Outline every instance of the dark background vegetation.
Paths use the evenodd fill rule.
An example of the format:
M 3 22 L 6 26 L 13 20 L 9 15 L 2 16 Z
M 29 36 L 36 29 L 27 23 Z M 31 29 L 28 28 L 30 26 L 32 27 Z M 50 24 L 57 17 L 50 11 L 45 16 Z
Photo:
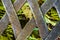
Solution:
M 21 21 L 22 29 L 24 27 L 29 20 L 31 20 L 32 16 L 32 11 L 31 11 L 28 3 L 27 1 L 17 13 L 17 15 L 19 19 L 20 23 Z M 46 23 L 48 27 L 48 30 L 51 31 L 54 27 L 56 24 L 60 19 L 58 16 L 58 14 L 55 8 L 54 7 L 52 8 L 45 14 L 44 18 Z M 12 28 L 11 24 L 9 24 L 2 34 L 0 36 L 0 40 L 15 40 L 14 34 Z M 32 34 L 26 39 L 31 40 L 41 40 L 40 36 L 39 35 L 39 28 L 37 26 L 35 29 L 34 27 Z M 2 18 L 5 13 L 6 13 L 2 3 L 1 0 L 0 1 L 0 20 Z M 44 0 L 38 0 L 39 7 L 40 6 L 46 1 Z M 13 4 L 13 2 L 16 0 L 11 0 Z M 28 10 L 28 11 L 27 12 L 27 10 Z

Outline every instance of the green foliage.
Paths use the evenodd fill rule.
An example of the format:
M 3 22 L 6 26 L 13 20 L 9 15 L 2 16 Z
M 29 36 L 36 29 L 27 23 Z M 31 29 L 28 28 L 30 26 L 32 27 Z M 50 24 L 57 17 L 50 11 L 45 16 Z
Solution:
M 26 2 L 18 12 L 20 14 L 18 15 L 23 14 L 24 14 L 27 20 L 28 18 L 31 19 L 32 17 L 32 13 L 29 6 L 28 2 Z M 28 11 L 27 12 L 27 10 L 28 10 Z
M 25 24 L 29 21 L 27 20 L 32 18 L 32 13 L 30 9 L 29 4 L 26 2 L 22 7 L 17 13 L 18 17 L 21 22 L 22 27 L 25 26 Z M 58 14 L 55 8 L 54 7 L 50 9 L 49 12 L 46 13 L 44 17 L 45 20 L 47 24 L 51 24 L 49 26 L 51 27 L 52 24 L 52 27 L 56 25 L 56 24 L 60 19 L 58 16 Z M 0 34 L 0 40 L 15 40 L 14 36 L 13 31 L 10 24 L 9 24 L 7 28 L 5 30 L 1 36 Z M 39 30 L 36 26 L 36 28 L 34 28 L 32 34 L 26 39 L 31 40 L 42 40 L 39 35 Z M 1 0 L 0 1 L 0 20 L 5 13 L 5 10 L 1 1 Z M 41 1 L 43 0 L 39 1 L 39 5 L 41 6 L 41 4 L 46 0 Z M 11 0 L 12 2 L 13 4 L 15 0 Z M 50 30 L 52 28 L 47 28 Z M 28 10 L 28 11 L 27 12 L 27 10 Z
M 0 10 L 4 10 L 3 4 L 2 4 L 1 0 L 0 1 Z
M 33 34 L 32 36 L 29 37 L 28 40 L 43 40 L 40 38 L 35 38 Z
M 48 28 L 49 30 L 53 30 L 51 29 L 54 28 L 54 27 L 60 19 L 57 12 L 55 8 L 54 7 L 52 8 L 46 13 L 44 17 L 46 22 L 47 23 L 49 27 Z M 51 25 L 52 25 L 52 26 L 51 27 Z
M 39 35 L 39 30 L 36 26 L 36 28 L 34 28 L 32 33 L 28 38 L 28 40 L 42 40 Z
M 0 34 L 0 40 L 5 40 L 3 39 L 8 40 L 14 40 L 14 36 L 13 31 L 10 24 L 9 26 L 8 24 L 8 26 L 5 30 L 1 36 Z
M 0 40 L 14 40 L 14 36 L 13 31 L 10 24 L 9 26 L 8 24 L 8 26 L 5 30 L 1 36 L 0 34 Z M 0 20 L 2 18 L 5 13 L 5 10 L 1 1 L 1 0 L 0 1 Z
M 11 0 L 12 2 L 13 4 L 15 0 Z
M 1 0 L 0 1 L 0 20 L 5 13 L 5 10 L 1 1 Z
M 9 24 L 7 28 L 5 30 L 2 35 L 7 37 L 9 40 L 13 40 L 14 38 L 13 29 L 12 31 L 12 26 Z
M 51 10 L 49 10 L 45 16 L 46 23 L 49 23 L 53 25 L 54 27 L 56 24 L 58 20 L 59 22 L 60 19 L 57 12 L 55 8 L 53 8 L 55 7 L 51 8 Z
M 4 36 L 1 36 L 0 34 L 0 40 L 8 40 L 8 38 Z

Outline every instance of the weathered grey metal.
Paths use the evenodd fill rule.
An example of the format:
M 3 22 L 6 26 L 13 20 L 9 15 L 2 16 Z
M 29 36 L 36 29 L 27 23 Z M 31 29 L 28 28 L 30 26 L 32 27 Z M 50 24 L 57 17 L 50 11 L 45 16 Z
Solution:
M 43 18 L 43 16 L 38 4 L 37 0 L 27 0 L 31 9 L 34 14 L 33 15 L 35 19 L 36 24 L 39 29 L 40 35 L 43 39 L 48 35 L 48 29 L 46 24 Z M 41 32 L 41 30 L 42 30 L 42 31 Z
M 16 11 L 19 11 L 20 9 L 26 1 L 27 0 L 16 0 L 13 5 Z
M 28 22 L 27 26 L 26 26 L 24 30 L 23 28 L 24 31 L 21 32 L 26 34 L 30 34 L 30 32 L 34 30 L 31 30 L 32 29 L 36 26 L 32 26 L 33 24 L 33 23 Z M 30 28 L 29 27 L 32 27 L 30 29 L 31 31 L 28 31 L 26 28 Z M 28 36 L 26 35 L 23 36 L 27 36 L 25 38 Z M 32 21 L 34 22 L 33 19 Z M 27 31 L 25 32 L 25 31 L 25 30 Z M 29 26 L 29 25 L 30 25 L 31 26 Z M 29 32 L 27 33 L 26 32 Z M 22 34 L 21 33 L 21 35 L 22 35 Z M 32 24 L 32 25 L 31 25 L 31 24 Z
M 53 6 L 53 3 L 54 5 L 57 0 L 46 0 L 45 3 L 43 3 L 41 7 L 41 12 L 42 10 L 43 15 L 49 11 Z
M 53 4 L 50 4 L 51 1 L 50 0 L 48 0 L 45 3 L 43 3 L 43 5 L 41 6 L 41 10 L 43 9 L 43 10 L 45 10 L 45 12 L 44 11 L 42 11 L 43 14 L 46 13 L 48 9 L 49 10 L 52 6 L 54 4 L 55 0 L 52 0 L 53 2 L 52 2 Z M 21 0 L 16 0 L 13 5 L 14 5 L 15 10 L 18 11 L 22 6 L 25 3 L 26 0 L 23 0 L 21 1 Z M 45 5 L 50 6 L 48 8 L 46 8 L 46 10 L 45 10 Z M 9 20 L 7 20 L 8 18 L 6 20 L 9 21 Z M 19 7 L 17 7 L 18 5 Z M 46 5 L 49 4 L 49 5 Z M 3 29 L 2 32 L 3 32 Z M 8 24 L 6 23 L 8 25 Z M 46 3 L 47 3 L 47 4 Z M 43 8 L 44 8 L 44 9 Z M 7 15 L 7 14 L 6 15 Z M 3 18 L 2 19 L 3 19 Z M 4 18 L 5 19 L 5 18 Z M 2 21 L 2 20 L 1 20 Z M 5 21 L 5 20 L 4 20 Z M 2 24 L 3 24 L 3 23 Z
M 54 4 L 54 8 L 55 7 L 57 12 L 60 18 L 60 0 L 56 0 L 58 1 Z
M 52 30 L 46 38 L 45 40 L 55 40 L 60 34 L 60 22 L 55 26 L 56 27 L 52 29 Z
M 6 29 L 7 26 L 9 24 L 8 15 L 6 14 L 3 16 L 3 18 L 0 20 L 0 28 L 2 28 L 0 29 L 0 33 L 2 33 Z M 15 8 L 16 12 L 18 11 L 23 5 L 22 4 L 24 4 L 25 0 L 24 1 L 22 0 L 24 2 L 20 3 L 21 2 L 21 0 L 16 0 L 13 5 L 14 5 L 14 8 Z M 19 5 L 19 7 L 16 6 Z M 19 9 L 16 8 L 19 8 Z M 17 3 L 18 3 L 18 4 Z M 19 4 L 20 4 L 20 5 Z M 2 24 L 1 23 L 2 23 Z M 5 25 L 6 24 L 6 25 Z M 3 26 L 2 26 L 3 25 Z
M 49 34 L 46 38 L 45 40 L 55 40 L 60 34 L 60 21 L 55 27 Z M 60 0 L 56 0 L 58 1 L 53 5 L 56 9 L 59 17 L 60 17 Z
M 26 37 L 29 37 L 33 30 L 33 28 L 37 27 L 35 26 L 36 24 L 35 25 L 35 20 L 34 19 L 30 21 L 29 21 L 23 29 L 18 36 L 16 40 L 24 40 L 28 38 Z
M 57 32 L 55 30 L 59 31 L 57 27 L 55 28 L 54 28 L 50 34 L 50 35 L 47 35 L 50 36 L 51 35 L 56 36 L 54 38 L 52 36 L 50 37 L 50 40 L 53 40 L 58 36 L 58 33 L 55 34 L 57 35 L 53 34 L 53 33 Z M 29 3 L 30 4 L 32 2 L 32 1 Z M 51 39 L 51 37 L 53 38 L 53 39 Z M 45 39 L 46 40 L 47 40 L 47 38 Z M 31 6 L 32 5 L 30 5 L 30 6 Z M 57 28 L 57 29 L 56 30 L 56 28 Z M 56 32 L 53 32 L 54 31 Z M 48 40 L 49 40 L 49 39 L 48 39 Z
M 48 12 L 52 7 L 55 7 L 58 13 L 59 16 L 60 14 L 60 0 L 46 0 L 46 2 L 42 4 L 42 5 L 39 9 L 39 6 L 37 2 L 37 0 L 27 0 L 27 3 L 28 2 L 31 9 L 33 13 L 34 18 L 33 18 L 30 20 L 29 21 L 22 30 L 21 27 L 21 25 L 20 24 L 17 16 L 16 13 L 23 5 L 26 1 L 26 0 L 16 0 L 12 6 L 11 0 L 2 0 L 3 3 L 6 10 L 6 14 L 4 16 L 0 21 L 0 27 L 1 27 L 0 31 L 4 31 L 4 30 L 7 26 L 9 24 L 9 20 L 12 25 L 12 27 L 14 31 L 15 37 L 17 37 L 17 39 L 15 40 L 27 40 L 27 36 L 28 38 L 32 32 L 34 27 L 37 26 L 38 26 L 41 38 L 44 40 L 55 40 L 56 39 L 59 34 L 60 36 L 60 26 L 59 28 L 60 24 L 60 21 L 55 28 L 54 27 L 50 33 L 48 33 L 48 28 L 43 18 L 44 14 Z M 14 9 L 15 7 L 15 11 Z M 13 6 L 14 6 L 14 7 L 13 8 Z
M 11 2 L 11 0 L 2 0 L 2 2 L 5 8 L 7 14 L 10 22 L 12 26 L 12 28 L 14 32 L 15 38 L 21 31 L 21 25 L 20 24 L 16 13 Z
M 33 26 L 31 25 L 29 26 L 28 24 L 34 24 L 29 22 L 28 21 L 27 27 L 26 25 L 25 29 L 22 29 L 25 31 L 22 31 L 23 34 L 25 32 L 27 35 L 29 33 L 30 34 L 29 32 L 32 32 L 30 31 L 28 31 L 26 28 L 27 28 L 31 27 L 30 29 L 31 30 L 33 27 L 36 27 L 34 26 L 32 27 Z M 25 30 L 27 31 L 28 33 L 26 33 Z M 25 34 L 26 37 L 25 38 L 28 36 L 26 35 Z M 6 16 L 7 16 L 7 15 L 6 14 Z
M 5 29 L 6 29 L 8 24 L 9 24 L 9 20 L 7 15 L 3 15 L 5 16 L 0 20 L 0 34 L 2 34 Z
M 41 6 L 41 10 L 43 9 L 43 10 L 45 10 L 45 11 L 42 11 L 43 14 L 45 14 L 47 12 L 47 10 L 49 10 L 52 6 L 54 4 L 55 0 L 52 0 L 53 2 L 52 2 L 53 4 L 50 4 L 51 3 L 51 0 L 48 0 L 45 3 L 43 3 L 43 5 Z M 14 5 L 14 8 L 15 8 L 16 12 L 22 7 L 23 4 L 25 3 L 26 0 L 16 0 L 13 5 Z M 8 15 L 6 14 L 7 15 L 2 18 L 3 20 L 6 21 L 6 20 L 9 21 L 9 20 L 7 20 L 8 18 L 6 18 L 6 20 L 4 20 L 6 16 Z M 45 10 L 45 5 L 47 5 L 46 10 Z M 47 5 L 48 3 L 49 5 Z M 3 32 L 3 30 L 1 32 Z M 2 24 L 4 25 L 3 23 Z M 1 21 L 3 21 L 1 20 Z M 8 25 L 7 23 L 6 23 Z M 17 6 L 18 6 L 18 7 Z M 49 7 L 48 6 L 49 6 Z M 47 8 L 48 7 L 48 8 Z M 44 9 L 43 8 L 44 8 Z M 3 18 L 4 18 L 4 19 Z M 3 27 L 3 26 L 2 26 Z M 6 26 L 5 26 L 6 27 Z M 4 28 L 5 29 L 5 28 Z

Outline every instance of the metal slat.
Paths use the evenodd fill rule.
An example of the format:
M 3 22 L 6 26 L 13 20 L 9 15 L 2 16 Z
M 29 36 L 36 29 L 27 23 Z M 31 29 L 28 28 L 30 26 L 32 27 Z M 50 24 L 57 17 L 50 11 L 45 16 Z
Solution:
M 42 4 L 41 9 L 41 10 L 43 14 L 43 15 L 49 11 L 53 6 L 53 3 L 54 5 L 57 0 L 46 0 L 46 2 Z
M 23 30 L 22 30 L 21 33 L 19 34 L 20 36 L 18 36 L 17 40 L 20 40 L 21 39 L 21 40 L 25 40 L 25 38 L 31 34 L 32 30 L 35 26 L 37 24 L 37 26 L 41 26 L 41 25 L 38 25 L 39 22 L 39 20 L 36 20 L 36 19 L 40 18 L 43 15 L 41 14 L 41 16 L 38 15 L 38 14 L 35 15 L 34 16 L 36 16 L 35 21 L 34 21 L 34 19 L 30 20 L 26 25 Z M 60 26 L 60 25 L 59 25 L 60 23 L 51 32 L 47 37 L 45 40 L 55 40 L 56 37 L 60 34 L 59 30 L 60 31 L 60 28 L 58 26 Z M 38 8 L 36 8 L 37 6 L 35 7 L 35 5 L 34 4 L 36 4 L 34 2 L 37 2 L 35 1 L 33 2 L 33 0 L 29 0 L 30 7 L 32 5 L 30 3 L 32 2 L 32 3 L 34 6 L 31 7 L 32 10 L 33 11 L 33 13 L 39 13 L 39 11 Z M 2 26 L 4 27 L 3 24 L 5 24 L 7 26 L 8 23 L 9 23 L 8 18 L 6 15 L 5 18 L 3 17 L 4 20 L 1 19 L 0 21 L 1 25 L 0 26 Z M 41 6 L 41 8 L 43 8 L 42 10 L 44 10 L 44 11 L 42 11 L 42 13 L 45 11 L 45 13 L 50 9 L 50 7 L 52 7 L 55 2 L 55 1 L 52 0 L 54 3 L 51 4 L 49 7 L 49 8 L 46 9 L 44 9 L 44 7 Z M 57 5 L 55 4 L 55 7 L 57 8 L 58 11 L 58 14 L 60 10 L 59 10 L 59 6 L 60 4 L 58 4 Z M 7 20 L 6 21 L 8 21 L 8 22 L 6 22 L 7 24 L 5 24 L 5 20 L 7 18 Z M 34 8 L 37 9 L 35 12 Z M 29 28 L 28 25 L 30 26 L 30 29 L 28 29 Z M 44 24 L 43 26 L 45 25 L 44 22 L 42 24 Z M 42 17 L 41 20 L 43 20 L 44 21 Z M 40 10 L 40 13 L 41 13 L 41 10 Z M 36 24 L 35 24 L 35 21 L 36 21 Z M 26 32 L 28 32 L 26 35 Z M 46 38 L 43 36 L 43 38 Z M 23 37 L 21 37 L 22 35 Z M 36 12 L 36 11 L 38 11 Z M 4 23 L 2 24 L 2 23 Z M 34 26 L 32 27 L 32 26 Z M 30 30 L 28 31 L 28 30 Z M 31 31 L 29 32 L 29 31 Z M 29 34 L 27 35 L 27 34 Z M 51 1 L 51 0 L 50 0 Z M 38 5 L 38 4 L 37 4 Z M 45 6 L 45 5 L 44 5 Z M 52 5 L 52 6 L 51 5 Z M 32 8 L 33 8 L 33 9 Z M 19 9 L 18 10 L 19 10 Z M 17 11 L 17 10 L 16 10 Z M 44 15 L 44 14 L 43 14 Z M 38 16 L 37 15 L 38 15 Z M 34 22 L 34 23 L 33 22 Z M 37 23 L 38 22 L 38 23 Z M 28 27 L 28 28 L 27 27 Z M 40 28 L 41 29 L 41 28 Z M 1 29 L 2 30 L 2 29 Z M 24 34 L 25 33 L 25 34 Z M 20 37 L 21 37 L 21 38 Z
M 56 26 L 47 37 L 45 40 L 55 40 L 60 34 L 60 24 L 59 22 Z M 58 13 L 59 17 L 60 17 L 60 0 L 56 0 L 58 1 L 53 5 L 56 9 Z
M 44 21 L 42 13 L 40 9 L 39 10 L 38 2 L 35 0 L 27 0 L 31 9 L 33 13 L 34 19 L 35 17 L 35 22 L 36 22 L 38 29 L 39 27 L 40 36 L 44 39 L 48 34 L 48 29 L 46 23 Z
M 24 31 L 21 32 L 21 33 L 25 33 L 26 34 L 26 32 L 29 32 L 27 34 L 29 34 L 30 35 L 33 30 L 32 30 L 35 26 L 33 26 L 33 23 L 28 23 L 27 26 L 25 27 L 25 29 L 23 29 Z M 25 39 L 28 35 L 23 35 L 23 34 L 20 35 L 24 36 Z M 29 28 L 30 27 L 30 29 L 27 30 L 26 28 Z M 30 26 L 29 25 L 30 24 Z M 28 30 L 30 30 L 28 31 Z M 33 20 L 32 20 L 33 21 Z M 29 27 L 28 26 L 29 26 Z M 23 38 L 23 37 L 22 37 Z
M 56 9 L 59 16 L 60 18 L 60 0 L 56 0 L 58 1 L 54 4 L 54 6 Z
M 34 20 L 32 19 L 29 21 L 32 22 L 31 20 Z M 41 7 L 43 8 L 42 5 Z M 45 13 L 47 12 L 46 10 Z M 49 4 L 49 1 L 48 2 Z M 48 6 L 49 6 L 49 5 L 48 4 Z M 47 10 L 48 10 L 48 9 L 47 8 Z M 27 24 L 28 24 L 28 23 L 27 22 Z
M 19 9 L 18 8 L 21 8 L 24 3 L 26 0 L 16 0 L 15 3 L 13 5 L 16 5 L 14 7 L 17 12 Z M 42 10 L 43 8 L 45 9 L 44 7 L 45 7 L 46 4 L 46 2 L 41 7 Z M 5 20 L 5 16 L 2 19 L 1 21 L 4 20 L 5 21 L 7 20 L 9 22 L 8 18 L 6 18 L 6 20 Z M 49 4 L 49 0 L 47 0 L 47 4 L 49 4 L 49 5 L 46 6 L 50 6 L 50 4 Z M 4 23 L 2 23 L 4 26 L 5 24 L 9 25 L 7 23 L 4 24 Z M 43 13 L 44 11 L 42 11 L 43 15 L 44 13 Z M 48 9 L 46 9 L 47 10 L 50 8 L 48 7 Z M 45 11 L 45 14 L 47 11 Z M 55 0 L 53 2 L 55 2 Z M 3 29 L 2 32 L 3 32 Z M 17 7 L 17 6 L 19 6 Z M 1 28 L 3 27 L 3 26 Z M 22 1 L 22 2 L 21 1 Z M 20 3 L 21 2 L 21 3 Z M 7 15 L 7 14 L 6 14 Z M 6 26 L 5 26 L 6 27 Z M 5 29 L 5 28 L 4 28 Z
M 2 28 L 0 29 L 0 35 L 5 30 L 9 22 L 9 20 L 8 20 L 8 15 L 6 14 L 3 16 L 3 18 L 0 20 L 0 27 Z M 26 0 L 16 0 L 13 5 L 14 5 L 14 8 L 15 8 L 16 12 L 18 11 L 19 9 L 16 8 L 21 8 Z M 19 7 L 16 6 L 19 5 Z M 21 1 L 23 1 L 22 3 Z M 20 2 L 21 2 L 21 3 Z M 20 5 L 19 4 L 20 4 Z M 6 22 L 7 21 L 7 22 Z M 2 23 L 2 24 L 1 24 Z
M 45 40 L 55 40 L 60 34 L 60 21 L 55 27 L 54 29 L 53 27 L 53 29 L 50 33 L 46 38 Z
M 31 19 L 30 22 L 32 22 Z M 48 3 L 49 3 L 49 2 L 48 1 Z M 48 9 L 47 8 L 47 10 L 48 10 Z M 47 12 L 47 11 L 46 10 L 46 12 Z M 33 19 L 32 18 L 32 20 L 33 20 Z M 27 22 L 27 24 L 28 24 L 28 23 Z
M 31 35 L 30 34 L 26 28 L 29 28 L 31 26 L 31 28 L 30 29 L 33 29 L 35 26 L 32 27 L 31 24 L 33 24 L 33 22 L 32 23 L 28 22 L 27 26 L 25 26 L 25 29 L 23 29 L 24 31 L 21 32 L 26 34 L 26 32 L 24 32 L 26 30 L 28 33 L 27 34 Z M 6 19 L 6 18 L 8 19 L 7 17 L 3 17 L 3 20 L 4 20 L 4 18 Z M 28 36 L 26 35 L 25 39 Z M 31 30 L 29 30 L 31 32 Z M 7 13 L 6 16 L 7 16 Z M 8 20 L 7 21 L 9 22 Z M 30 23 L 30 26 L 29 26 Z M 17 3 L 17 2 L 16 2 Z M 6 20 L 5 20 L 6 21 Z M 33 21 L 33 20 L 32 20 Z
M 36 26 L 34 19 L 32 20 L 30 20 L 23 29 L 18 36 L 16 40 L 26 40 L 27 38 L 28 37 L 29 37 L 33 30 L 34 27 L 35 29 L 35 24 Z
M 11 0 L 2 0 L 2 2 L 5 8 L 7 14 L 9 18 L 9 20 L 12 26 L 12 28 L 14 32 L 15 38 L 21 31 L 21 26 L 19 22 L 18 18 L 15 11 L 11 2 Z
M 9 24 L 9 21 L 8 16 L 4 15 L 3 19 L 0 20 L 0 34 L 2 34 L 5 29 L 6 29 L 8 24 Z
M 13 5 L 16 11 L 18 12 L 23 5 L 26 1 L 27 0 L 16 0 Z

